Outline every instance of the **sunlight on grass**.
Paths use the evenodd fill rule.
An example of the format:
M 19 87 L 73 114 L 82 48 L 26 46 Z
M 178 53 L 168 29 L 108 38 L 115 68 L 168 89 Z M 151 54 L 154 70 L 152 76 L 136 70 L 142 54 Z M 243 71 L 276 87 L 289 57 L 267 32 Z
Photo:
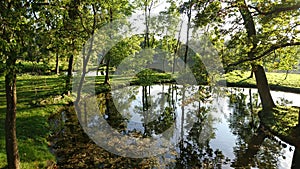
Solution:
M 49 144 L 47 140 L 49 133 L 48 122 L 48 118 L 52 113 L 56 113 L 59 108 L 67 104 L 68 98 L 62 99 L 55 99 L 54 96 L 62 94 L 64 85 L 64 77 L 55 75 L 47 76 L 41 76 L 23 75 L 17 77 L 17 133 L 18 145 L 21 163 L 21 168 L 29 169 L 36 168 L 45 168 L 48 162 L 55 161 L 55 156 L 50 151 L 48 146 Z M 6 167 L 5 137 L 4 139 L 4 129 L 2 126 L 0 129 L 0 168 Z M 4 127 L 6 106 L 5 97 L 5 91 L 0 89 L 0 123 Z M 4 89 L 4 77 L 0 77 L 0 83 L 1 89 Z M 41 104 L 42 101 L 45 104 Z
M 296 88 L 300 88 L 300 74 L 288 74 L 287 79 L 284 79 L 286 75 L 285 73 L 280 73 L 266 72 L 266 74 L 268 81 L 269 85 L 278 86 L 291 87 Z M 250 74 L 250 71 L 246 71 L 244 72 L 237 70 L 225 74 L 227 82 L 236 84 L 237 85 L 245 85 L 243 86 L 252 85 L 256 85 L 255 77 L 251 78 L 249 78 Z

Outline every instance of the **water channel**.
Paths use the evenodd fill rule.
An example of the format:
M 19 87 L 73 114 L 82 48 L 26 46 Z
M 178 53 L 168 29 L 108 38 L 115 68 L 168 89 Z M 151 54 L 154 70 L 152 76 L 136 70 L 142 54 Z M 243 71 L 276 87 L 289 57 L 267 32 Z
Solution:
M 64 109 L 61 114 L 49 120 L 52 126 L 60 126 L 53 129 L 52 139 L 54 152 L 58 158 L 58 165 L 64 168 L 191 168 L 275 168 L 284 169 L 291 168 L 294 150 L 294 146 L 284 142 L 274 135 L 265 132 L 261 127 L 258 113 L 261 109 L 258 93 L 256 89 L 232 88 L 212 88 L 200 86 L 181 86 L 173 84 L 166 84 L 162 85 L 142 86 L 130 86 L 107 93 L 102 93 L 97 96 L 97 102 L 99 110 L 92 113 L 82 113 L 79 117 L 82 129 L 77 121 L 73 108 Z M 145 137 L 155 141 L 155 145 L 158 150 L 133 147 L 132 139 L 123 141 L 119 138 L 115 142 L 108 132 L 99 134 L 98 130 L 104 130 L 100 119 L 104 119 L 118 135 L 139 139 L 145 142 Z M 272 96 L 278 105 L 300 106 L 300 94 L 272 91 Z M 157 156 L 152 157 L 138 158 L 121 157 L 122 153 L 130 155 L 134 153 L 141 153 L 140 157 L 144 156 L 144 151 L 150 151 Z M 97 145 L 105 137 L 109 146 L 102 148 Z M 261 140 L 258 145 L 257 140 Z M 88 112 L 92 112 L 84 108 Z

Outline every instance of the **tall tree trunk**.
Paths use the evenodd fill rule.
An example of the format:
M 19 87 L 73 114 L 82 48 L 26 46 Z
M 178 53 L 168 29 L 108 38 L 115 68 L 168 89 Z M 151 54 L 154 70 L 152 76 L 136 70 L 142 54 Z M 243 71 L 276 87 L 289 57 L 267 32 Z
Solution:
M 286 80 L 288 76 L 289 70 L 286 70 L 286 74 L 284 80 Z
M 109 68 L 110 62 L 110 58 L 107 59 L 106 68 L 105 79 L 104 84 L 109 84 Z
M 268 111 L 275 107 L 275 105 L 271 95 L 270 90 L 266 76 L 265 72 L 262 66 L 260 65 L 255 65 L 254 70 L 255 77 L 258 90 L 261 101 L 262 102 L 263 110 Z
M 56 54 L 56 64 L 55 69 L 57 76 L 59 73 L 59 54 L 57 49 Z
M 11 169 L 19 169 L 20 167 L 20 163 L 18 149 L 16 133 L 16 106 L 17 102 L 16 85 L 16 73 L 13 67 L 14 67 L 16 60 L 14 59 L 8 59 L 6 64 L 7 64 L 8 71 L 5 77 L 6 93 L 6 97 L 7 107 L 5 125 L 5 131 L 6 149 L 8 168 Z
M 172 73 L 173 75 L 175 71 L 175 67 L 177 63 L 176 62 L 176 58 L 178 51 L 180 43 L 181 32 L 183 25 L 183 20 L 180 25 L 180 28 L 179 33 L 177 39 L 176 45 L 174 50 L 173 57 L 172 69 Z
M 192 7 L 192 3 L 190 2 L 191 3 L 187 12 L 188 19 L 187 28 L 186 42 L 185 46 L 186 45 L 185 47 L 184 60 L 185 65 L 184 66 L 186 69 L 187 61 L 189 46 L 189 35 L 191 23 L 191 17 Z
M 145 1 L 145 6 L 144 10 L 145 14 L 145 22 L 146 30 L 144 40 L 145 41 L 144 44 L 144 48 L 148 47 L 148 48 L 150 47 L 149 36 L 149 26 L 150 12 L 151 8 L 149 8 L 149 15 L 148 12 L 148 0 Z
M 262 66 L 258 65 L 251 64 L 252 66 L 252 71 L 254 72 L 257 86 L 261 101 L 262 101 L 263 109 L 266 111 L 270 110 L 275 107 L 275 105 L 270 93 L 270 88 L 269 90 L 268 82 L 266 77 L 265 72 Z M 242 16 L 244 23 L 245 28 L 247 32 L 248 39 L 252 42 L 252 46 L 250 50 L 247 54 L 249 59 L 250 58 L 254 58 L 256 53 L 255 50 L 256 50 L 258 41 L 256 36 L 256 32 L 255 23 L 252 15 L 247 6 L 247 4 L 245 0 L 239 0 L 238 2 L 240 3 L 239 10 Z
M 295 148 L 293 156 L 291 169 L 299 169 L 300 167 L 300 153 L 299 148 Z
M 71 87 L 72 72 L 73 68 L 73 64 L 74 58 L 73 54 L 72 54 L 69 59 L 68 68 L 67 76 L 66 80 L 66 84 L 67 94 L 70 95 Z
M 104 84 L 109 84 L 109 72 L 110 60 L 110 56 L 109 56 L 106 61 L 106 71 Z M 109 14 L 110 20 L 109 19 L 110 23 L 111 23 L 113 22 L 113 11 L 111 7 L 109 10 Z M 113 39 L 113 36 L 110 32 L 109 36 L 110 40 Z M 110 24 L 110 28 L 111 30 L 113 29 L 112 24 L 111 24 Z

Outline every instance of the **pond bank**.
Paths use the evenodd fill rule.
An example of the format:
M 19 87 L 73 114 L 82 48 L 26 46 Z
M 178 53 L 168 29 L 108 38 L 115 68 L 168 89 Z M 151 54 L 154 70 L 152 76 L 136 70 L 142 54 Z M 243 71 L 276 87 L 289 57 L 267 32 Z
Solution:
M 300 94 L 300 88 L 290 87 L 278 85 L 271 85 L 273 84 L 269 85 L 270 89 L 274 91 L 278 91 L 294 93 Z M 240 83 L 226 82 L 226 86 L 228 87 L 232 87 L 249 88 L 255 88 L 258 87 L 254 84 L 248 83 Z
M 124 168 L 151 168 L 155 163 L 155 161 L 148 159 L 136 159 L 121 157 L 117 155 L 110 153 L 94 143 L 86 134 L 79 123 L 76 113 L 73 107 L 69 105 L 64 108 L 59 112 L 49 118 L 49 122 L 50 126 L 57 126 L 51 129 L 52 135 L 48 138 L 51 143 L 50 147 L 57 158 L 57 164 L 58 168 L 70 169 L 77 168 L 117 168 L 115 169 Z

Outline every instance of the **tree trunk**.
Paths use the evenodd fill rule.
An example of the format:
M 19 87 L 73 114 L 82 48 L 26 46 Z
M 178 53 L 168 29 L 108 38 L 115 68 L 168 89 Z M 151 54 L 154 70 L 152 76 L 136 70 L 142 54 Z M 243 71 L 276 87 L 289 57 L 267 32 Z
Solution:
M 58 49 L 56 52 L 56 65 L 55 69 L 57 76 L 59 73 L 59 58 Z
M 258 90 L 264 111 L 266 111 L 270 110 L 275 107 L 275 105 L 270 93 L 270 88 L 269 90 L 268 82 L 266 77 L 265 72 L 262 66 L 258 65 L 251 64 L 252 66 L 252 70 L 255 74 L 256 82 Z M 250 11 L 247 6 L 247 4 L 245 0 L 239 0 L 238 2 L 240 3 L 239 10 L 242 16 L 244 23 L 245 28 L 247 32 L 248 39 L 252 42 L 252 47 L 248 53 L 248 58 L 254 58 L 256 53 L 255 50 L 256 50 L 258 41 L 256 36 L 256 32 L 255 23 L 252 15 Z
M 251 71 L 249 78 L 248 76 L 248 79 L 253 78 L 253 75 L 254 73 L 252 68 Z
M 266 76 L 265 72 L 262 66 L 258 65 L 255 65 L 253 69 L 255 76 L 257 86 L 260 98 L 261 99 L 262 105 L 264 111 L 268 111 L 275 107 L 275 105 L 271 95 L 270 90 Z
M 298 148 L 295 148 L 293 156 L 291 169 L 299 169 L 300 167 L 300 152 Z
M 109 84 L 109 68 L 110 62 L 110 58 L 107 59 L 106 67 L 106 71 L 104 84 Z
M 187 30 L 187 34 L 185 47 L 184 60 L 185 65 L 184 66 L 186 69 L 187 61 L 189 46 L 189 35 L 191 24 L 191 20 L 192 6 L 190 6 L 188 10 L 188 14 L 187 12 L 188 17 Z
M 109 86 L 109 72 L 110 60 L 110 56 L 109 56 L 106 61 L 106 71 L 104 84 L 108 84 Z M 113 12 L 112 8 L 109 9 L 110 23 L 114 22 L 113 21 Z M 110 32 L 109 36 L 110 40 L 113 39 L 113 36 Z M 113 29 L 112 24 L 110 24 L 110 28 L 111 30 Z
M 289 70 L 286 70 L 286 74 L 284 80 L 286 80 L 288 76 Z
M 71 83 L 72 75 L 73 65 L 74 57 L 72 54 L 69 59 L 68 70 L 66 82 L 66 86 L 67 94 L 70 95 L 71 87 Z
M 6 149 L 8 168 L 11 169 L 19 169 L 20 167 L 20 163 L 18 150 L 16 132 L 16 106 L 17 102 L 16 85 L 16 73 L 14 69 L 15 68 L 9 68 L 13 66 L 14 66 L 16 61 L 15 60 L 11 60 L 9 59 L 6 64 L 9 70 L 6 75 L 5 77 L 6 93 L 6 97 L 7 107 L 5 125 L 5 131 Z

